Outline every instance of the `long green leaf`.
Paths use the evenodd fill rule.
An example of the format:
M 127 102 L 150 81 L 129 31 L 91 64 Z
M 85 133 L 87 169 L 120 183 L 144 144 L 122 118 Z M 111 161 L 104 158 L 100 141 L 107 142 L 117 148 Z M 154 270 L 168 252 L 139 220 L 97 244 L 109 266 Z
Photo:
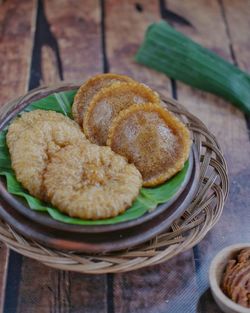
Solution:
M 184 167 L 184 169 L 164 184 L 154 188 L 142 188 L 139 195 L 130 208 L 125 211 L 124 213 L 113 218 L 95 221 L 78 219 L 70 217 L 62 213 L 50 204 L 42 202 L 42 201 L 30 195 L 17 180 L 11 166 L 11 162 L 9 153 L 6 142 L 6 135 L 7 131 L 2 131 L 0 134 L 0 175 L 5 176 L 6 179 L 7 189 L 11 194 L 24 198 L 31 210 L 46 212 L 54 219 L 58 221 L 71 224 L 86 225 L 105 225 L 118 223 L 133 220 L 156 208 L 158 204 L 168 201 L 178 191 L 184 180 L 189 166 L 187 161 Z M 38 109 L 53 110 L 68 116 L 71 116 L 71 107 L 76 91 L 69 91 L 54 94 L 33 103 L 28 106 L 24 111 L 30 111 Z
M 174 79 L 182 81 L 187 84 L 208 92 L 218 95 L 231 102 L 246 113 L 250 115 L 250 75 L 242 71 L 214 53 L 194 42 L 181 33 L 177 31 L 164 21 L 161 22 L 150 25 L 146 33 L 144 41 L 137 53 L 135 57 L 136 61 L 147 66 L 164 73 Z

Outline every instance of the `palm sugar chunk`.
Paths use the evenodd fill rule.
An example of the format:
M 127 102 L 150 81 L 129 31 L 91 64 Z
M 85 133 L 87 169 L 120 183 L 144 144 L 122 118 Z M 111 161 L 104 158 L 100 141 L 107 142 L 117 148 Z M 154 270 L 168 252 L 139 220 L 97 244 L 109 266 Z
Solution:
M 151 102 L 160 103 L 160 99 L 157 93 L 151 90 L 150 88 L 143 84 L 137 83 L 122 83 L 118 84 L 114 84 L 109 87 L 103 89 L 98 93 L 94 96 L 84 117 L 84 130 L 85 134 L 90 141 L 96 144 L 102 145 L 106 145 L 108 131 L 113 119 L 119 114 L 119 112 L 129 107 L 132 103 L 141 104 Z
M 51 203 L 61 211 L 73 217 L 77 217 L 83 219 L 91 219 L 95 220 L 113 217 L 125 211 L 126 208 L 130 207 L 133 201 L 137 196 L 142 184 L 142 179 L 140 173 L 133 164 L 129 164 L 125 158 L 115 153 L 108 147 L 102 147 L 91 144 L 88 145 L 68 146 L 61 150 L 52 157 L 45 174 L 45 184 L 48 197 Z
M 131 105 L 128 109 L 123 111 L 114 119 L 109 131 L 107 143 L 111 148 L 115 152 L 126 157 L 130 163 L 134 163 L 141 173 L 143 178 L 143 186 L 155 186 L 162 183 L 174 175 L 183 168 L 185 162 L 189 155 L 191 141 L 189 132 L 185 125 L 171 113 L 160 106 L 156 104 L 149 103 L 142 105 Z
M 75 121 L 82 127 L 83 121 L 83 116 L 87 109 L 91 100 L 92 100 L 93 96 L 103 88 L 111 85 L 116 82 L 133 82 L 133 80 L 127 76 L 123 75 L 109 73 L 107 74 L 99 74 L 92 77 L 85 82 L 79 89 L 75 96 L 74 101 L 72 108 L 72 114 Z
M 245 307 L 250 308 L 250 248 L 246 248 L 241 250 L 237 257 L 228 261 L 222 280 L 221 287 L 225 294 L 235 302 Z

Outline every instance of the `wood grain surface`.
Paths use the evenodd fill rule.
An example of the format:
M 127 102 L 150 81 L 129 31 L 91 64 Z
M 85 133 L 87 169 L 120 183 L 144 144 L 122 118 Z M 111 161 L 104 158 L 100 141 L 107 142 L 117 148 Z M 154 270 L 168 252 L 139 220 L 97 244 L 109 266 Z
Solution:
M 14 1 L 2 2 L 0 6 L 0 78 L 1 76 L 0 83 L 0 105 L 25 93 L 28 89 L 30 65 L 32 50 L 36 9 L 36 2 L 28 0 L 21 1 L 13 0 Z M 5 289 L 8 293 L 16 291 L 7 284 L 7 273 L 11 270 L 12 264 L 15 264 L 16 254 L 11 252 L 9 260 L 9 250 L 1 243 L 0 250 L 0 262 L 1 266 L 0 275 L 0 311 L 2 312 L 4 309 Z M 7 306 L 11 301 L 14 305 L 17 299 L 9 299 L 5 302 Z
M 0 245 L 0 312 L 9 313 L 75 313 L 82 312 L 133 313 L 184 312 L 217 313 L 221 312 L 214 302 L 209 289 L 207 273 L 210 262 L 215 253 L 228 244 L 250 240 L 249 220 L 250 216 L 248 206 L 250 190 L 250 170 L 249 119 L 231 105 L 215 96 L 195 90 L 181 83 L 170 80 L 164 75 L 136 64 L 133 57 L 143 39 L 145 31 L 149 24 L 163 18 L 178 30 L 245 70 L 250 71 L 249 52 L 250 2 L 246 0 L 191 0 L 187 1 L 175 0 L 142 0 L 138 1 L 92 0 L 10 0 L 0 2 L 0 85 L 1 89 L 0 104 L 42 84 L 48 85 L 60 80 L 81 81 L 99 72 L 115 72 L 129 75 L 147 84 L 164 94 L 176 97 L 193 113 L 203 121 L 217 137 L 224 151 L 228 162 L 231 179 L 230 194 L 222 217 L 218 223 L 198 246 L 160 265 L 124 274 L 93 276 L 54 270 L 46 267 L 37 262 L 13 253 L 9 254 L 5 246 Z
M 101 21 L 101 12 L 99 2 L 98 0 L 72 1 L 64 0 L 45 0 L 45 17 L 50 26 L 50 30 L 57 42 L 59 47 L 60 53 L 59 55 L 63 73 L 63 79 L 67 81 L 84 81 L 90 76 L 103 71 L 102 51 L 101 42 L 101 29 L 100 25 Z
M 144 0 L 140 1 L 141 10 L 137 10 L 135 1 L 131 0 L 118 2 L 113 0 L 107 0 L 105 3 L 105 24 L 106 52 L 110 72 L 115 72 L 127 74 L 161 92 L 167 96 L 171 95 L 171 87 L 170 80 L 164 75 L 137 64 L 134 60 L 134 56 L 142 41 L 146 30 L 150 23 L 157 22 L 160 18 L 160 11 L 158 1 L 150 1 Z M 127 15 L 123 15 L 125 11 Z
M 201 119 L 213 132 L 220 142 L 229 166 L 230 182 L 230 193 L 222 217 L 220 221 L 198 246 L 194 248 L 196 262 L 197 280 L 201 297 L 199 304 L 199 308 L 200 312 L 221 312 L 212 300 L 211 294 L 208 290 L 208 277 L 207 270 L 212 259 L 216 252 L 228 245 L 234 243 L 249 241 L 250 237 L 250 230 L 248 226 L 250 218 L 248 206 L 250 186 L 249 182 L 250 166 L 250 161 L 249 156 L 250 150 L 248 131 L 245 117 L 242 112 L 235 108 L 230 104 L 215 96 L 203 92 L 199 92 L 179 82 L 177 84 L 177 92 L 179 100 L 193 113 Z M 228 60 L 234 64 L 238 56 L 227 25 L 238 28 L 236 21 L 229 22 L 226 8 L 230 8 L 239 17 L 240 12 L 244 11 L 231 6 L 237 6 L 235 1 L 206 1 L 208 0 L 182 2 L 169 0 L 168 5 L 170 9 L 178 12 L 187 19 L 192 22 L 192 27 L 182 26 L 174 24 L 175 28 L 178 29 L 191 38 L 212 50 Z M 247 41 L 249 39 L 244 34 L 243 38 Z M 247 21 L 247 19 L 242 16 L 242 21 Z M 238 231 L 242 228 L 245 232 Z M 246 2 L 244 8 L 248 7 Z M 242 29 L 247 26 L 243 25 Z
M 172 94 L 171 82 L 166 76 L 158 73 L 145 67 L 135 64 L 133 57 L 139 47 L 140 43 L 149 24 L 160 19 L 161 14 L 158 2 L 154 1 L 140 1 L 142 10 L 138 11 L 135 6 L 135 2 L 131 0 L 125 1 L 121 3 L 109 0 L 105 4 L 106 20 L 106 48 L 110 72 L 121 72 L 131 76 L 151 86 L 163 94 Z M 168 263 L 143 270 L 134 272 L 114 275 L 113 279 L 114 289 L 114 311 L 122 313 L 129 312 L 154 312 L 171 310 L 172 301 L 166 301 L 175 297 L 172 291 L 174 288 L 177 295 L 182 288 L 184 294 L 183 286 L 190 276 L 194 274 L 194 263 L 192 251 L 188 251 L 184 256 L 179 256 L 170 261 L 174 264 L 170 268 L 176 268 L 178 273 L 177 264 L 184 269 L 181 275 L 174 275 L 176 279 L 168 279 L 171 275 Z M 190 280 L 189 286 L 195 291 L 195 281 Z M 183 303 L 181 300 L 181 306 L 176 305 L 181 311 Z M 124 16 L 124 12 L 126 12 L 129 19 Z M 116 36 L 118 32 L 121 36 Z M 126 34 L 134 34 L 129 36 Z
M 102 72 L 101 30 L 100 25 L 101 18 L 99 2 L 90 0 L 91 1 L 75 1 L 70 3 L 69 1 L 38 1 L 38 10 L 36 30 L 36 37 L 33 54 L 33 61 L 35 57 L 31 71 L 31 79 L 36 78 L 31 82 L 32 87 L 36 87 L 41 84 L 49 85 L 63 79 L 71 81 L 74 80 L 84 80 L 95 73 Z M 44 266 L 27 258 L 23 258 L 21 272 L 21 279 L 17 293 L 18 300 L 16 311 L 22 313 L 22 312 L 33 313 L 54 312 L 52 313 L 81 312 L 83 307 L 85 312 L 92 312 L 94 307 L 97 312 L 101 312 L 105 308 L 106 302 L 106 275 L 95 276 L 76 274 L 68 272 L 57 271 Z M 34 280 L 36 273 L 39 273 L 39 278 Z M 91 296 L 95 292 L 95 298 Z

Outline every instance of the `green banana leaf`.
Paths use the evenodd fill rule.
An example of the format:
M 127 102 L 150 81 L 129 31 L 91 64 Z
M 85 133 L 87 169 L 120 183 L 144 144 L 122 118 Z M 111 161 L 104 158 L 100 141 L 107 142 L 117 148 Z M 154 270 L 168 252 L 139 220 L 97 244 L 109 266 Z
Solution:
M 232 103 L 247 114 L 250 114 L 250 75 L 231 64 L 211 51 L 201 46 L 173 28 L 164 21 L 152 24 L 148 28 L 144 40 L 135 57 L 137 62 L 164 73 L 170 77 L 202 90 L 218 95 Z
M 11 167 L 11 162 L 6 140 L 6 136 L 7 130 L 0 132 L 0 175 L 5 176 L 8 192 L 14 195 L 19 196 L 25 199 L 30 209 L 37 211 L 46 212 L 55 220 L 65 223 L 83 225 L 105 225 L 119 223 L 132 220 L 140 217 L 149 211 L 157 207 L 158 204 L 163 203 L 170 200 L 173 196 L 180 188 L 188 171 L 189 163 L 187 160 L 183 169 L 176 175 L 165 183 L 157 187 L 151 188 L 141 188 L 140 193 L 129 209 L 128 209 L 122 214 L 112 218 L 95 221 L 69 217 L 61 212 L 50 204 L 42 201 L 30 195 L 17 180 L 14 172 Z M 76 91 L 77 90 L 51 94 L 47 97 L 32 103 L 24 110 L 26 112 L 38 109 L 51 110 L 61 113 L 71 118 L 71 107 Z

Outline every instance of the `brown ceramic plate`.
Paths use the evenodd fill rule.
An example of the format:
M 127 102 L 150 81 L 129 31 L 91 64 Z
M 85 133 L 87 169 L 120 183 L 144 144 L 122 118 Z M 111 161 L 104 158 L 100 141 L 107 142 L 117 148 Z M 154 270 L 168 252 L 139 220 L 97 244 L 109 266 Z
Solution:
M 185 211 L 195 195 L 198 186 L 199 168 L 195 162 L 190 181 L 183 192 L 178 198 L 167 210 L 163 210 L 160 214 L 142 224 L 126 229 L 104 233 L 98 233 L 92 234 L 86 233 L 78 234 L 52 229 L 33 222 L 32 220 L 28 219 L 7 203 L 4 199 L 0 199 L 0 217 L 13 227 L 18 232 L 24 236 L 50 247 L 60 250 L 74 251 L 90 253 L 102 253 L 127 249 L 147 241 L 159 234 L 167 230 L 176 218 L 180 217 L 183 212 Z
M 125 229 L 141 224 L 151 219 L 160 214 L 174 204 L 174 203 L 182 193 L 187 186 L 190 181 L 192 172 L 194 167 L 194 162 L 198 162 L 197 157 L 195 157 L 195 150 L 194 145 L 190 153 L 189 162 L 189 167 L 184 180 L 178 191 L 175 194 L 170 200 L 164 203 L 157 206 L 153 211 L 146 213 L 142 216 L 136 219 L 130 221 L 107 225 L 98 225 L 94 226 L 84 225 L 75 225 L 61 222 L 55 220 L 47 213 L 35 211 L 29 208 L 25 200 L 21 197 L 16 196 L 11 194 L 7 191 L 6 185 L 5 178 L 0 177 L 0 193 L 4 200 L 8 203 L 20 213 L 24 215 L 27 218 L 46 227 L 50 228 L 69 232 L 82 233 L 92 233 L 107 232 Z
M 197 154 L 195 146 L 193 144 L 189 158 L 189 167 L 184 180 L 178 191 L 176 193 L 170 200 L 163 204 L 158 205 L 156 209 L 136 219 L 131 221 L 108 225 L 100 225 L 92 226 L 68 224 L 57 221 L 51 218 L 48 213 L 38 212 L 30 209 L 24 199 L 20 197 L 11 194 L 7 191 L 6 186 L 5 179 L 1 177 L 0 180 L 0 193 L 4 200 L 8 203 L 20 213 L 32 221 L 40 224 L 45 227 L 68 232 L 81 233 L 95 233 L 116 231 L 133 227 L 140 224 L 144 223 L 160 214 L 165 210 L 166 210 L 176 202 L 187 186 L 190 181 L 194 166 L 199 167 L 199 161 L 196 154 Z M 16 100 L 16 104 L 13 109 L 12 106 L 6 115 L 0 122 L 0 132 L 8 123 L 14 117 L 32 102 L 47 96 L 52 93 L 66 90 L 75 89 L 79 87 L 78 85 L 62 85 L 59 87 L 51 88 L 47 91 L 40 94 L 35 91 L 27 98 Z

